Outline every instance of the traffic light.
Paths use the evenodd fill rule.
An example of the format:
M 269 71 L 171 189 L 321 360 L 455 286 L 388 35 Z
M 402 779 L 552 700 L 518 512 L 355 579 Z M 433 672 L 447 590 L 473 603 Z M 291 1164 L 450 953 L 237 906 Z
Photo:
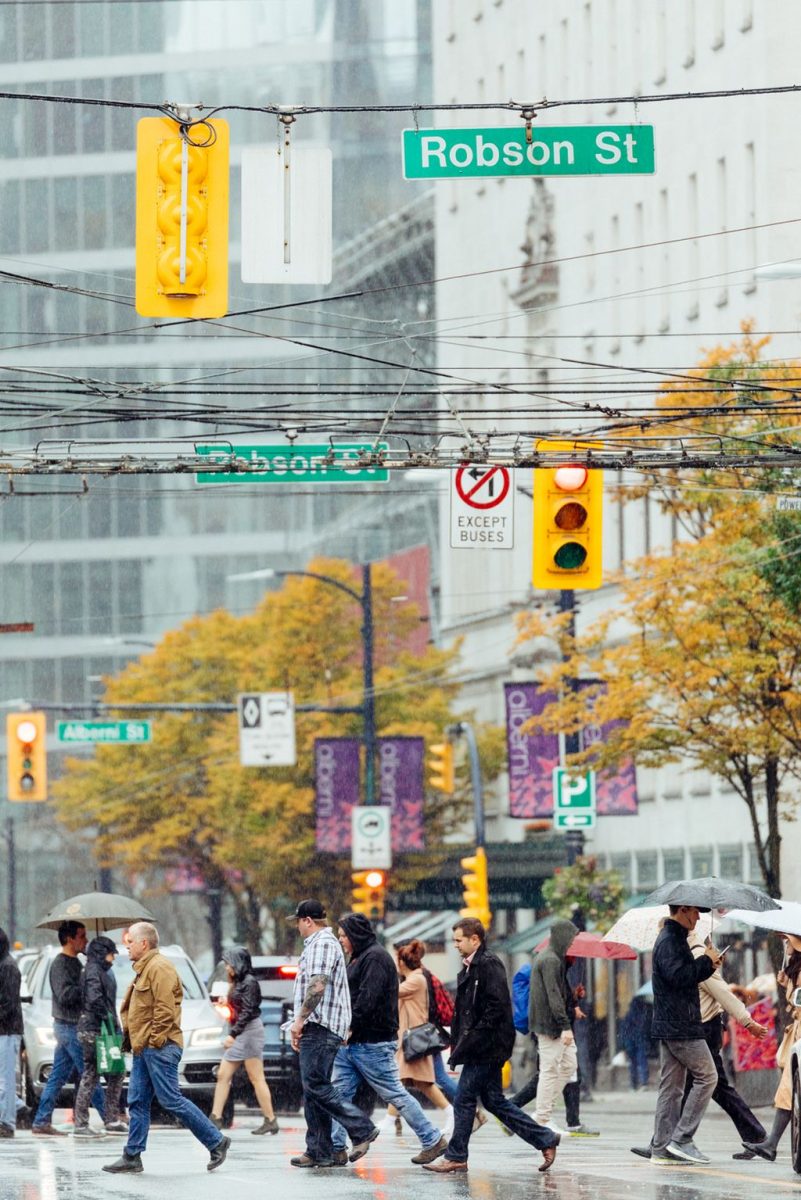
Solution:
M 228 307 L 228 248 L 229 136 L 227 121 L 215 119 L 184 128 L 168 117 L 140 119 L 137 128 L 136 225 L 136 311 L 140 316 L 203 318 L 224 316 Z
M 570 460 L 569 453 L 560 465 L 534 469 L 533 514 L 534 536 L 533 559 L 533 584 L 535 588 L 554 589 L 593 589 L 601 586 L 603 578 L 602 535 L 603 511 L 603 474 L 599 471 Z M 538 449 L 575 451 L 575 446 L 569 442 L 538 443 Z
M 468 873 L 462 875 L 464 906 L 460 911 L 460 916 L 478 918 L 488 929 L 492 918 L 489 903 L 487 860 L 484 848 L 478 847 L 474 855 L 460 859 L 462 868 Z
M 8 714 L 6 726 L 7 794 L 9 801 L 45 801 L 47 797 L 46 717 L 42 711 Z
M 453 744 L 448 742 L 429 745 L 428 751 L 428 781 L 430 788 L 449 794 L 454 793 L 455 783 L 454 750 Z
M 380 870 L 371 870 L 352 873 L 352 894 L 353 898 L 352 911 L 366 916 L 369 920 L 374 921 L 383 919 L 386 901 L 387 881 L 387 873 Z

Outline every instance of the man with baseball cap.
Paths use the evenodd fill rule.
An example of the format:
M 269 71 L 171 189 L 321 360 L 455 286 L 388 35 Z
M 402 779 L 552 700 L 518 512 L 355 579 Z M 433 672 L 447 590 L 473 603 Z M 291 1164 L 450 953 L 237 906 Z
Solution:
M 335 1056 L 349 1034 L 351 1022 L 351 1004 L 344 957 L 340 944 L 326 920 L 326 910 L 318 900 L 308 899 L 298 903 L 295 913 L 286 919 L 295 924 L 304 941 L 294 992 L 294 1019 L 290 1028 L 292 1047 L 299 1055 L 307 1127 L 306 1152 L 291 1159 L 292 1165 L 299 1167 L 330 1167 L 355 1162 L 365 1154 L 380 1132 L 370 1119 L 352 1103 L 344 1100 L 331 1081 Z M 335 1151 L 332 1140 L 332 1119 L 344 1126 L 352 1143 L 350 1155 L 345 1150 Z

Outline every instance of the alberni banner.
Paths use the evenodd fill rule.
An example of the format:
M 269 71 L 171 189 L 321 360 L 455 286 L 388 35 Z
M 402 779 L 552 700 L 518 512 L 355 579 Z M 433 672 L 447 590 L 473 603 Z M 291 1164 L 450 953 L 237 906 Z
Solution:
M 534 682 L 521 683 L 504 684 L 506 713 L 509 786 L 509 814 L 513 817 L 527 819 L 553 816 L 552 772 L 559 764 L 559 735 L 540 732 L 523 732 L 522 727 L 527 721 L 541 714 L 545 707 L 555 699 L 555 695 L 544 691 Z
M 351 845 L 351 809 L 360 803 L 360 740 L 356 738 L 317 738 L 315 744 L 316 844 L 318 852 L 349 853 Z
M 635 763 L 629 759 L 621 763 L 616 770 L 599 771 L 596 776 L 596 811 L 599 816 L 624 815 L 636 815 L 638 810 L 638 798 Z M 597 724 L 589 724 L 584 727 L 581 738 L 582 749 L 588 749 L 594 744 L 604 743 L 615 729 L 626 726 L 627 722 L 619 719 Z
M 418 737 L 400 736 L 379 738 L 378 743 L 378 786 L 379 804 L 391 807 L 391 839 L 394 852 L 419 851 L 425 849 L 424 821 L 424 740 Z

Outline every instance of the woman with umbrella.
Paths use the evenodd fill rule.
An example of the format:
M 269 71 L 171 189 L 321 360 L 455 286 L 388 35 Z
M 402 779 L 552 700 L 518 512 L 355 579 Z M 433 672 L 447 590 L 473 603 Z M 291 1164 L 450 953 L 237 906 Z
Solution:
M 796 988 L 801 985 L 801 936 L 782 933 L 786 946 L 786 961 L 782 971 L 777 975 L 777 982 L 784 987 L 787 1001 L 787 1010 L 791 1018 L 776 1056 L 777 1065 L 784 1069 L 774 1099 L 775 1112 L 773 1126 L 767 1138 L 760 1142 L 743 1142 L 745 1149 L 771 1162 L 776 1159 L 779 1142 L 791 1120 L 792 1100 L 792 1062 L 791 1049 L 795 1041 L 801 1038 L 801 1009 L 792 1004 L 792 997 Z

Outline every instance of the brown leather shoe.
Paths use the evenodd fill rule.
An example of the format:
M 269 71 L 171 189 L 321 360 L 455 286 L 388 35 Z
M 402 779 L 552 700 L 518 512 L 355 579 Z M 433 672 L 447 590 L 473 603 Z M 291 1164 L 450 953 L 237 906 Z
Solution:
M 445 1174 L 459 1172 L 465 1172 L 469 1169 L 467 1162 L 459 1162 L 447 1159 L 443 1159 L 440 1161 L 423 1165 L 423 1169 L 433 1172 Z
M 537 1170 L 542 1173 L 549 1170 L 556 1158 L 557 1147 L 559 1143 L 558 1137 L 556 1142 L 542 1151 L 543 1163 Z

